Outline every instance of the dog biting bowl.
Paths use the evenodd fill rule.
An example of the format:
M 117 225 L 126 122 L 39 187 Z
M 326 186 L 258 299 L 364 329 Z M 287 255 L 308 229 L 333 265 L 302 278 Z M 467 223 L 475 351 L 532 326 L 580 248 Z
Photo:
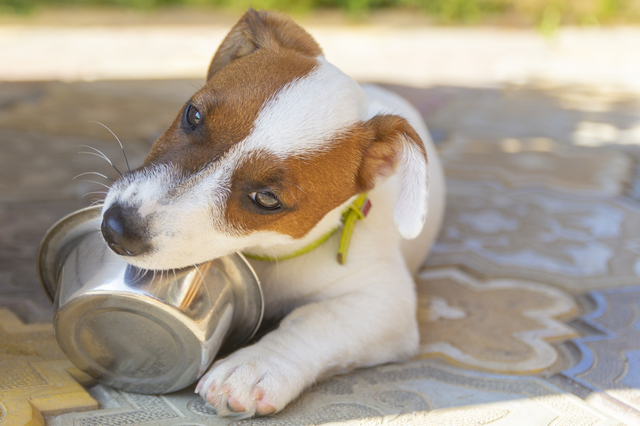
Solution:
M 104 383 L 124 390 L 143 393 L 167 393 L 184 388 L 202 376 L 217 354 L 231 351 L 251 339 L 261 323 L 263 312 L 263 298 L 259 282 L 253 270 L 241 254 L 234 254 L 195 267 L 166 271 L 144 271 L 128 264 L 109 249 L 100 232 L 101 216 L 99 208 L 87 208 L 71 214 L 52 226 L 43 239 L 38 256 L 39 275 L 45 290 L 54 303 L 54 329 L 56 338 L 64 353 L 80 369 Z

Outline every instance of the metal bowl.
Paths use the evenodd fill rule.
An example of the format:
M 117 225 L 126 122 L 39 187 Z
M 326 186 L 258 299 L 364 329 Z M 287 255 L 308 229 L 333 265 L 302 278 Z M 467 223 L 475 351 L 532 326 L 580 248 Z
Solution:
M 153 394 L 173 392 L 188 386 L 202 376 L 217 354 L 229 352 L 250 340 L 256 332 L 262 320 L 264 306 L 261 288 L 255 273 L 242 254 L 234 254 L 193 267 L 167 271 L 147 271 L 131 266 L 109 249 L 100 232 L 101 216 L 99 208 L 87 208 L 73 213 L 52 226 L 43 239 L 38 256 L 38 267 L 41 283 L 54 304 L 54 330 L 57 341 L 65 354 L 76 366 L 105 384 L 128 391 Z

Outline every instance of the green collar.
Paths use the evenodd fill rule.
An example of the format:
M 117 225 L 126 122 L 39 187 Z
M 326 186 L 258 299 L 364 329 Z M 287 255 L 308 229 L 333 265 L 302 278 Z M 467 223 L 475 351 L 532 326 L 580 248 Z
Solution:
M 371 203 L 367 197 L 367 192 L 359 195 L 347 209 L 343 212 L 341 221 L 343 228 L 338 251 L 337 258 L 338 263 L 345 264 L 351 237 L 356 221 L 366 217 L 371 207 Z M 321 245 L 334 235 L 341 226 L 337 227 L 324 234 L 320 238 L 305 246 L 291 253 L 276 257 L 254 255 L 249 253 L 243 252 L 244 257 L 254 260 L 276 262 L 291 259 L 307 253 L 315 249 Z

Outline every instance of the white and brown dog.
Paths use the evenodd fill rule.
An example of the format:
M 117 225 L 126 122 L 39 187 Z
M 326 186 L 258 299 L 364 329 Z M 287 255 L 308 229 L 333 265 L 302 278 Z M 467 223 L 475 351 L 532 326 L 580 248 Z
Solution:
M 266 318 L 283 318 L 279 326 L 255 343 L 215 362 L 195 389 L 222 415 L 249 416 L 279 411 L 319 378 L 355 368 L 408 359 L 417 352 L 419 341 L 413 275 L 424 260 L 440 226 L 444 205 L 443 171 L 420 115 L 403 98 L 375 86 L 361 86 L 326 61 L 317 42 L 290 19 L 278 13 L 249 10 L 231 30 L 213 57 L 204 86 L 188 101 L 171 126 L 156 141 L 142 166 L 121 178 L 111 187 L 103 207 L 103 235 L 113 250 L 135 266 L 148 269 L 169 269 L 189 266 L 240 251 L 257 260 L 251 261 L 263 285 Z M 366 219 L 358 221 L 352 234 L 348 259 L 336 259 L 341 242 L 343 213 L 366 192 L 372 206 Z

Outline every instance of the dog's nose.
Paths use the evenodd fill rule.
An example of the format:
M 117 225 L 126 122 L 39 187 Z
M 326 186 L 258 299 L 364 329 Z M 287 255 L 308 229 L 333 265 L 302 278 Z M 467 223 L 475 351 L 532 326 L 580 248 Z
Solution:
M 115 204 L 108 209 L 104 214 L 101 229 L 104 238 L 111 250 L 117 254 L 123 256 L 137 256 L 142 254 L 149 249 L 149 245 L 142 233 L 141 227 L 139 223 L 142 219 L 137 216 L 137 212 L 130 214 L 119 205 Z

